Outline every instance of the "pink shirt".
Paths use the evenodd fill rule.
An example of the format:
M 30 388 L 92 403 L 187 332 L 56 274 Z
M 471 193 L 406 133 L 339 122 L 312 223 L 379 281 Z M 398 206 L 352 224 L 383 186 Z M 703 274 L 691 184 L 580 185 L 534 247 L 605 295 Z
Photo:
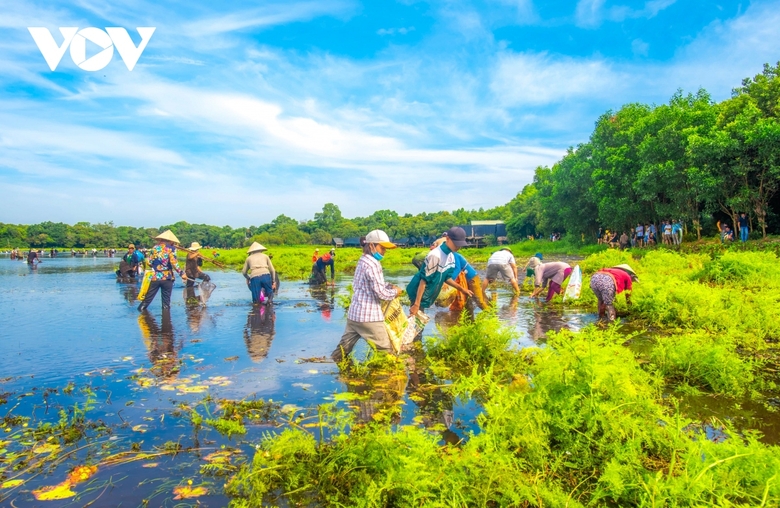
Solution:
M 614 281 L 616 285 L 616 294 L 619 294 L 625 290 L 632 291 L 632 281 L 631 277 L 628 273 L 623 270 L 615 268 L 606 268 L 599 271 L 600 272 L 605 273 L 611 276 Z

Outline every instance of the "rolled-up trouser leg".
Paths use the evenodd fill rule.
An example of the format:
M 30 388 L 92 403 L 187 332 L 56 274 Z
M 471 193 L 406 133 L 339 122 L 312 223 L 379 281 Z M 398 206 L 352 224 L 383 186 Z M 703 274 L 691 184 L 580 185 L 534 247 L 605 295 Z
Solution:
M 386 328 L 384 322 L 358 322 L 347 319 L 347 326 L 339 344 L 332 354 L 332 358 L 336 361 L 340 361 L 345 356 L 351 352 L 357 342 L 361 337 L 375 346 L 378 351 L 393 352 L 393 348 Z
M 259 298 L 260 292 L 262 288 L 262 284 L 259 276 L 251 277 L 249 287 L 252 297 L 252 303 L 259 303 Z
M 483 310 L 487 308 L 487 303 L 486 303 L 481 281 L 479 276 L 475 276 L 472 280 L 468 282 L 468 287 L 473 293 L 477 304 L 479 308 Z

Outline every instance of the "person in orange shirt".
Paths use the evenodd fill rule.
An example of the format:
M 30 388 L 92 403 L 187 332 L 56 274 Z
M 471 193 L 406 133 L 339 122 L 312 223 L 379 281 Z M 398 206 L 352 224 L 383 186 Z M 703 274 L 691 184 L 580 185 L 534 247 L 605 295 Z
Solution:
M 316 248 L 312 256 L 312 263 L 316 263 L 316 262 L 319 257 L 319 250 L 320 249 Z

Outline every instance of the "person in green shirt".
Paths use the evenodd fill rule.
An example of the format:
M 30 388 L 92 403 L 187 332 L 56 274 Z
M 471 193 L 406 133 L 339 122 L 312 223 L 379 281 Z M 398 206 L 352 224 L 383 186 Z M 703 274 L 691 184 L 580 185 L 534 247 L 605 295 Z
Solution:
M 419 310 L 423 310 L 432 306 L 445 283 L 455 288 L 459 291 L 469 296 L 473 295 L 471 291 L 457 284 L 452 277 L 456 264 L 454 255 L 460 248 L 468 245 L 465 231 L 458 227 L 454 227 L 445 232 L 446 240 L 437 248 L 430 250 L 419 270 L 407 286 L 406 290 L 412 303 L 410 309 L 410 315 L 414 316 Z

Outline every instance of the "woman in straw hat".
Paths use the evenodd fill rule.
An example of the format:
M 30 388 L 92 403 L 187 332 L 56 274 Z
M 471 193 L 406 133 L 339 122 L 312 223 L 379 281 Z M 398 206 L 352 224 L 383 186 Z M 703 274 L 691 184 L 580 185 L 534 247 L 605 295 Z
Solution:
M 188 279 L 187 284 L 187 288 L 194 286 L 196 278 L 208 283 L 210 279 L 209 275 L 204 273 L 200 268 L 202 265 L 203 259 L 199 252 L 202 247 L 198 242 L 193 242 L 187 250 L 188 252 L 185 264 L 185 273 Z
M 631 306 L 631 299 L 630 295 L 633 282 L 639 282 L 638 278 L 632 268 L 626 264 L 622 264 L 614 267 L 601 269 L 592 276 L 590 282 L 590 286 L 598 300 L 598 309 L 599 319 L 606 317 L 608 321 L 613 321 L 616 317 L 616 311 L 613 304 L 616 295 L 624 291 L 627 305 Z
M 247 281 L 247 284 L 252 294 L 252 300 L 253 304 L 262 303 L 270 303 L 274 293 L 276 273 L 270 258 L 265 254 L 266 248 L 257 242 L 253 242 L 248 251 L 248 256 L 245 262 L 242 272 Z M 265 294 L 265 298 L 261 298 L 261 292 Z
M 393 347 L 384 320 L 384 314 L 381 308 L 381 301 L 392 301 L 401 293 L 401 289 L 384 281 L 381 262 L 387 249 L 396 248 L 383 230 L 372 230 L 365 238 L 361 238 L 363 253 L 358 262 L 353 280 L 353 295 L 347 315 L 347 325 L 338 347 L 332 352 L 332 357 L 337 363 L 348 355 L 361 337 L 375 346 L 378 351 L 393 352 Z
M 180 242 L 170 229 L 155 237 L 157 244 L 148 251 L 148 263 L 152 271 L 151 280 L 147 293 L 139 307 L 138 311 L 145 311 L 156 296 L 158 291 L 162 289 L 162 307 L 164 311 L 169 310 L 172 290 L 175 278 L 174 271 L 177 272 L 186 282 L 187 278 L 179 266 L 174 245 Z

